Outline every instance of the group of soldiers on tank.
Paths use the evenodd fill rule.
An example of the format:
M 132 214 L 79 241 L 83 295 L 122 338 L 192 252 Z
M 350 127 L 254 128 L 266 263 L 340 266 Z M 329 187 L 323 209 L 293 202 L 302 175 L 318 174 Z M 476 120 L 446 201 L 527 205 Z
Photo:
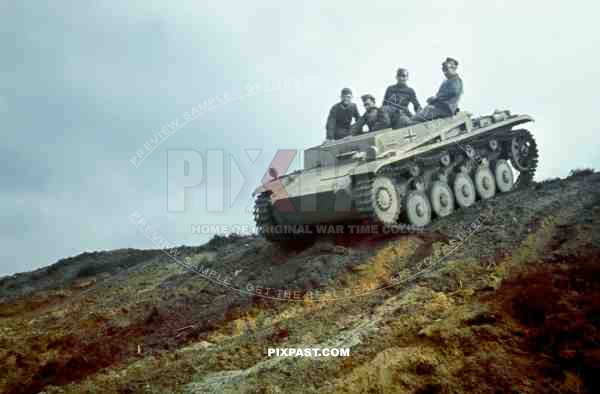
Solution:
M 442 64 L 442 70 L 446 78 L 441 85 L 436 95 L 427 99 L 427 105 L 423 108 L 418 101 L 415 91 L 407 85 L 409 73 L 405 68 L 398 68 L 396 76 L 397 83 L 388 87 L 384 95 L 382 108 L 376 106 L 375 98 L 370 94 L 364 94 L 361 98 L 366 112 L 361 116 L 356 105 L 352 102 L 353 96 L 351 89 L 345 87 L 341 92 L 341 101 L 331 108 L 326 124 L 327 140 L 336 140 L 351 135 L 362 134 L 365 124 L 370 132 L 390 128 L 396 129 L 438 118 L 452 116 L 458 111 L 458 102 L 463 91 L 462 81 L 457 73 L 458 62 L 452 58 L 447 58 Z M 411 113 L 408 107 L 411 103 L 416 114 Z M 355 123 L 351 124 L 354 118 Z

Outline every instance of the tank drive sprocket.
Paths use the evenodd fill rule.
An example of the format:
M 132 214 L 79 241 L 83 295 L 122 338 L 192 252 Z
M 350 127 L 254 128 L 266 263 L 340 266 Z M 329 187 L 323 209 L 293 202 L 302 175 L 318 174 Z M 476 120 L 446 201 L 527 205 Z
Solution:
M 513 168 L 519 172 L 514 188 L 517 188 L 530 185 L 532 183 L 537 167 L 539 158 L 539 154 L 536 141 L 530 132 L 524 129 L 514 130 L 514 136 L 511 138 L 508 150 L 510 162 Z

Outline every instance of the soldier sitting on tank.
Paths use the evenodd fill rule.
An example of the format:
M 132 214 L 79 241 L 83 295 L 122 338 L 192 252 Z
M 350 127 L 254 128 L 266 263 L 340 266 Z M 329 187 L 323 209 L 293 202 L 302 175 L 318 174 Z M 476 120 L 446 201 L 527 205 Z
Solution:
M 389 86 L 384 94 L 383 105 L 382 109 L 389 114 L 391 121 L 392 128 L 396 129 L 404 127 L 410 123 L 410 119 L 413 115 L 407 106 L 412 103 L 414 111 L 417 112 L 422 109 L 415 92 L 413 88 L 407 86 L 407 82 L 409 74 L 407 70 L 403 68 L 399 68 L 396 74 L 397 84 Z
M 345 87 L 341 92 L 341 101 L 332 107 L 329 114 L 326 125 L 327 134 L 326 136 L 327 140 L 336 140 L 351 135 L 351 128 L 352 118 L 357 122 L 360 116 L 357 106 L 352 101 L 353 95 L 351 89 Z
M 461 79 L 458 75 L 456 71 L 458 63 L 455 59 L 447 58 L 442 64 L 442 69 L 446 79 L 441 85 L 436 95 L 427 99 L 428 105 L 423 109 L 415 114 L 411 119 L 411 123 L 417 123 L 431 120 L 437 118 L 453 116 L 456 113 L 459 100 L 463 92 L 463 84 Z
M 375 99 L 371 94 L 366 94 L 361 97 L 366 111 L 363 115 L 353 127 L 352 130 L 352 135 L 363 134 L 363 127 L 366 123 L 369 132 L 371 132 L 391 127 L 391 122 L 388 113 L 382 109 L 375 106 Z

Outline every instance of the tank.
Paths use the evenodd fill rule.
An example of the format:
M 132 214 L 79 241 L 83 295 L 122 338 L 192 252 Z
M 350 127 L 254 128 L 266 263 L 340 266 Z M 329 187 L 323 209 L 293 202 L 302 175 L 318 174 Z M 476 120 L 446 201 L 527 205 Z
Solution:
M 445 217 L 472 205 L 479 199 L 491 199 L 498 193 L 504 193 L 530 183 L 533 179 L 538 160 L 538 150 L 532 134 L 520 126 L 534 120 L 530 116 L 495 110 L 491 115 L 475 117 L 466 112 L 458 112 L 452 117 L 436 119 L 399 129 L 385 129 L 344 138 L 307 149 L 303 155 L 303 169 L 287 174 L 278 174 L 275 168 L 269 168 L 270 179 L 266 179 L 253 193 L 255 200 L 254 215 L 258 231 L 271 241 L 285 241 L 304 237 L 313 232 L 307 230 L 308 226 L 357 222 L 384 225 L 406 224 L 423 228 L 437 217 Z

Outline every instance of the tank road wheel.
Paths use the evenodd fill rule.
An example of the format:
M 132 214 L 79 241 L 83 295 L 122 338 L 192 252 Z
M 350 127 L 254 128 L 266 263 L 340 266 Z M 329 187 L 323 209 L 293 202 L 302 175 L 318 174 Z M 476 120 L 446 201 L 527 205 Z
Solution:
M 417 190 L 413 190 L 408 193 L 405 200 L 406 211 L 405 215 L 409 224 L 419 227 L 423 227 L 427 225 L 431 222 L 432 208 L 429 200 L 427 196 L 423 191 Z
M 381 176 L 374 179 L 372 185 L 372 190 L 373 212 L 375 218 L 380 222 L 384 224 L 394 224 L 397 222 L 400 212 L 401 205 L 395 184 L 390 178 Z
M 391 178 L 384 176 L 378 176 L 370 179 L 363 178 L 357 181 L 355 204 L 359 211 L 365 216 L 376 222 L 384 224 L 396 224 L 401 210 L 401 203 L 395 183 Z
M 430 198 L 431 204 L 433 211 L 439 217 L 444 217 L 450 215 L 454 210 L 454 197 L 451 189 L 449 185 L 445 182 L 439 180 L 433 182 L 430 189 Z
M 496 194 L 496 183 L 492 171 L 487 167 L 480 167 L 475 171 L 474 178 L 475 187 L 480 198 L 484 200 L 491 198 Z
M 537 168 L 538 158 L 538 151 L 536 141 L 528 130 L 518 130 L 518 134 L 510 140 L 509 155 L 512 166 L 520 173 L 515 183 L 516 187 L 530 184 L 533 180 Z
M 460 172 L 456 174 L 453 184 L 453 189 L 457 205 L 462 208 L 469 207 L 475 202 L 476 192 L 474 184 L 471 178 L 465 173 Z
M 494 171 L 496 180 L 496 184 L 499 191 L 503 193 L 509 191 L 513 188 L 514 182 L 513 172 L 511 168 L 506 160 L 498 160 L 495 166 L 495 170 Z

